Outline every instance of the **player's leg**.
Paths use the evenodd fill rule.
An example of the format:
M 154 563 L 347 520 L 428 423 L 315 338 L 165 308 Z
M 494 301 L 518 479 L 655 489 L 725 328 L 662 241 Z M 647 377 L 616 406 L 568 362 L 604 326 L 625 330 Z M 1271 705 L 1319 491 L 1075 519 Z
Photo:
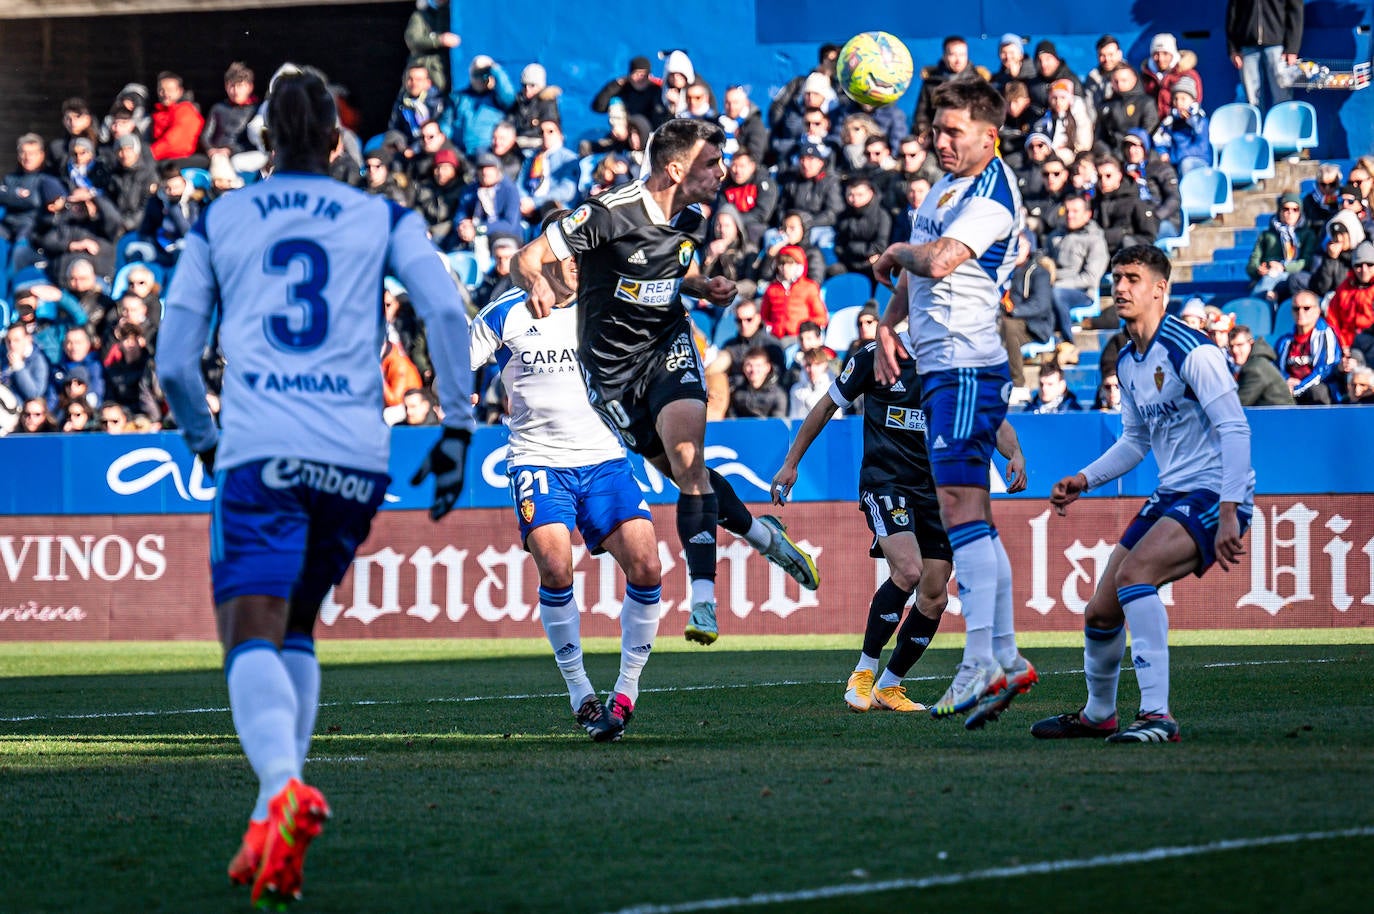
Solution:
M 661 568 L 658 555 L 658 541 L 652 522 L 644 518 L 633 518 L 620 525 L 602 541 L 602 547 L 613 556 L 626 575 L 627 585 L 620 618 L 622 635 L 620 671 L 610 698 L 610 714 L 623 731 L 632 720 L 640 689 L 640 677 L 651 653 L 661 617 Z
M 926 706 L 907 698 L 901 682 L 926 650 L 934 636 L 948 601 L 948 584 L 953 568 L 948 556 L 923 558 L 918 538 L 910 533 L 887 538 L 883 546 L 891 564 L 893 555 L 900 556 L 898 563 L 902 568 L 902 581 L 910 580 L 909 576 L 914 570 L 918 576 L 914 584 L 917 596 L 915 606 L 907 615 L 898 632 L 896 645 L 886 667 L 874 688 L 873 698 L 875 706 L 893 710 L 912 712 L 927 710 Z
M 718 500 L 711 488 L 704 455 L 705 404 L 699 399 L 677 399 L 664 404 L 656 417 L 655 426 L 671 468 L 673 478 L 680 490 L 676 517 L 678 534 L 686 557 L 691 589 L 691 615 L 685 633 L 687 639 L 708 645 L 717 639 L 715 583 L 716 569 L 716 528 L 718 521 Z
M 965 728 L 972 730 L 980 729 L 988 722 L 997 720 L 1016 697 L 1026 692 L 1039 682 L 1038 670 L 1018 651 L 1015 638 L 1011 564 L 997 529 L 994 525 L 990 531 L 997 562 L 997 589 L 992 632 L 993 654 L 1003 673 L 990 683 L 965 721 Z

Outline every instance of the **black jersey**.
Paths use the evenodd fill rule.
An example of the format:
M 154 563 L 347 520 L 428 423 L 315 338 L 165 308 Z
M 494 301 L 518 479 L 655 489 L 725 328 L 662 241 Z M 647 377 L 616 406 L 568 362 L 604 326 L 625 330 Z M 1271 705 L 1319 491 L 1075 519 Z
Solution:
M 877 383 L 874 370 L 876 343 L 869 343 L 849 358 L 839 378 L 832 385 L 829 396 L 845 409 L 862 395 L 864 399 L 864 444 L 859 483 L 860 490 L 878 490 L 893 487 L 920 489 L 931 486 L 931 471 L 926 439 L 926 418 L 922 407 L 922 390 L 915 360 L 909 357 L 899 360 L 900 376 L 890 387 Z
M 707 221 L 696 206 L 687 207 L 669 222 L 639 180 L 587 201 L 545 232 L 553 252 L 561 258 L 577 256 L 579 269 L 579 359 L 593 381 L 608 393 L 624 389 L 646 370 L 647 361 L 656 353 L 668 347 L 685 331 L 691 339 L 690 320 L 681 301 L 680 288 L 698 248 L 705 244 Z

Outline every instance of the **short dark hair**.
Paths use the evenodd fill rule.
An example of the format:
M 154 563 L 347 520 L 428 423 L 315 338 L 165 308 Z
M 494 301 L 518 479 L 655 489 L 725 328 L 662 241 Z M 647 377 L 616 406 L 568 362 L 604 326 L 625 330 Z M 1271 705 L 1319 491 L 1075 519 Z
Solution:
M 812 332 L 821 333 L 822 329 L 816 322 L 808 320 L 801 323 L 798 327 L 798 336 L 809 331 Z
M 1005 124 L 1005 100 L 997 90 L 983 79 L 969 80 L 960 79 L 946 82 L 937 89 L 933 96 L 934 108 L 939 109 L 968 110 L 971 118 L 999 129 Z
M 675 162 L 682 163 L 698 141 L 719 147 L 725 144 L 724 130 L 717 124 L 699 119 L 678 117 L 668 120 L 651 134 L 649 146 L 652 172 L 663 172 L 669 164 Z
M 1142 245 L 1138 244 L 1126 247 L 1117 252 L 1111 259 L 1110 265 L 1113 269 L 1118 266 L 1139 264 L 1154 272 L 1167 281 L 1171 275 L 1171 262 L 1165 253 L 1152 245 Z
M 1052 361 L 1045 364 L 1040 368 L 1039 379 L 1043 380 L 1049 377 L 1057 375 L 1063 378 L 1064 374 L 1063 368 L 1056 362 Z
M 942 50 L 948 50 L 949 47 L 954 44 L 964 44 L 966 47 L 968 44 L 967 40 L 961 36 L 957 35 L 952 35 L 944 37 L 942 44 Z
M 292 70 L 279 71 L 274 78 L 267 101 L 265 117 L 270 144 L 281 170 L 323 170 L 327 165 L 329 156 L 336 142 L 338 118 L 336 105 L 323 74 L 311 67 L 299 67 Z
M 1092 207 L 1092 201 L 1085 193 L 1074 192 L 1066 195 L 1062 201 L 1065 206 L 1070 202 L 1075 200 L 1081 202 L 1091 213 Z
M 172 71 L 162 71 L 157 76 L 157 83 L 169 79 L 176 81 L 180 85 L 184 87 L 184 81 L 180 75 Z
M 1099 51 L 1105 47 L 1114 44 L 1120 46 L 1120 43 L 1117 38 L 1109 34 L 1105 34 L 1096 41 L 1095 49 Z
M 1018 99 L 1028 99 L 1029 95 L 1026 83 L 1018 79 L 1011 79 L 1003 86 L 1003 93 L 1006 101 L 1010 101 Z
M 90 110 L 88 104 L 83 98 L 77 97 L 72 97 L 63 101 L 61 108 L 61 114 L 65 115 L 69 113 L 74 113 L 84 115 L 90 115 Z
M 833 43 L 822 43 L 818 50 L 818 62 L 823 62 L 832 55 L 836 55 L 842 50 L 841 46 Z
M 159 180 L 166 180 L 170 178 L 181 174 L 180 160 L 170 160 L 159 163 L 158 172 Z
M 255 81 L 255 75 L 253 70 L 248 67 L 244 62 L 236 61 L 230 64 L 224 75 L 224 82 L 226 85 L 246 82 L 252 85 Z
M 830 356 L 823 347 L 814 347 L 803 351 L 801 359 L 802 363 L 806 365 L 821 364 L 828 364 L 830 360 Z
M 1099 168 L 1104 165 L 1113 165 L 1119 170 L 1124 170 L 1124 165 L 1120 158 L 1114 154 L 1109 153 L 1098 156 L 1096 160 L 1096 166 Z

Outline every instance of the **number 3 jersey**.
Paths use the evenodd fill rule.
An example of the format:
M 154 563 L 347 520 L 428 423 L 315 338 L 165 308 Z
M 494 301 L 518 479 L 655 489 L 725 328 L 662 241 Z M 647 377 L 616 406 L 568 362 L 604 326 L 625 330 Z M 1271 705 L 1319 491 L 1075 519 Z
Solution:
M 434 302 L 416 292 L 418 286 L 434 290 L 434 271 L 445 274 L 421 220 L 415 213 L 321 175 L 283 173 L 226 195 L 210 205 L 187 239 L 168 297 L 168 305 L 206 316 L 220 309 L 219 340 L 226 360 L 217 466 L 226 469 L 255 460 L 287 456 L 378 472 L 387 471 L 390 435 L 382 417 L 383 397 L 380 358 L 384 330 L 383 277 L 389 270 L 407 284 L 421 318 L 437 317 L 429 336 L 439 338 L 436 367 L 446 414 L 465 415 L 466 379 L 439 374 L 467 368 L 467 326 L 458 313 L 461 340 L 451 340 L 456 296 L 450 282 L 446 301 Z
M 495 355 L 510 402 L 508 465 L 566 468 L 585 467 L 624 457 L 624 447 L 588 403 L 577 356 L 577 303 L 553 310 L 546 318 L 535 319 L 526 307 L 527 293 L 514 287 L 483 309 L 471 326 L 471 360 L 474 371 Z

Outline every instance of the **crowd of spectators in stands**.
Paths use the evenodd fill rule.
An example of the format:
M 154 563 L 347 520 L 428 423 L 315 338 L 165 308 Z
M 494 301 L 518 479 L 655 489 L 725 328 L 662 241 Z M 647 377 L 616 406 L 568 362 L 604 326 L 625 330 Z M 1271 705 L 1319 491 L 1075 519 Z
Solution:
M 588 102 L 606 121 L 604 135 L 569 139 L 562 130 L 562 107 L 570 102 L 538 60 L 513 68 L 478 52 L 457 75 L 450 72 L 450 53 L 462 40 L 450 31 L 446 0 L 419 0 L 404 34 L 410 56 L 384 133 L 363 141 L 345 90 L 336 90 L 342 128 L 331 176 L 419 211 L 438 249 L 478 270 L 454 278 L 475 312 L 510 287 L 510 258 L 544 216 L 631 181 L 639 174 L 649 133 L 672 116 L 709 119 L 725 130 L 728 173 L 714 205 L 703 270 L 738 282 L 737 305 L 701 320 L 737 328 L 705 341 L 714 416 L 802 416 L 848 354 L 825 347 L 830 316 L 821 287 L 830 277 L 857 273 L 878 296 L 870 266 L 890 242 L 908 238 L 913 215 L 941 174 L 931 147 L 932 90 L 951 80 L 990 79 L 1008 102 L 999 148 L 1020 186 L 1027 219 L 1002 323 L 1016 386 L 1025 386 L 1020 351 L 1025 343 L 1073 344 L 1072 309 L 1098 300 L 1110 256 L 1124 245 L 1152 242 L 1180 232 L 1179 175 L 1212 159 L 1196 55 L 1170 34 L 1154 35 L 1147 60 L 1131 63 L 1111 34 L 1097 41 L 1097 66 L 1081 76 L 1069 69 L 1052 42 L 1002 36 L 995 70 L 970 61 L 968 42 L 951 35 L 906 102 L 875 109 L 848 100 L 836 82 L 837 45 L 822 45 L 814 69 L 798 75 L 767 100 L 723 78 L 719 93 L 683 50 L 665 54 L 660 75 L 648 57 L 636 56 Z M 155 370 L 160 298 L 187 232 L 210 200 L 260 178 L 269 161 L 261 140 L 260 77 L 236 62 L 224 72 L 224 97 L 205 113 L 176 73 L 159 73 L 154 94 L 136 82 L 124 86 L 104 115 L 79 97 L 63 102 L 57 138 L 20 137 L 16 168 L 0 181 L 0 315 L 6 328 L 0 411 L 21 431 L 159 428 L 168 421 Z M 1374 163 L 1361 159 L 1347 177 L 1325 166 L 1311 195 L 1285 194 L 1248 263 L 1254 294 L 1294 309 L 1294 331 L 1273 346 L 1240 326 L 1219 337 L 1256 402 L 1366 402 L 1374 347 L 1374 229 L 1370 213 Z M 388 422 L 426 425 L 438 421 L 424 334 L 402 287 L 389 281 L 385 296 L 386 342 L 381 354 Z M 1252 89 L 1255 21 L 1275 0 L 1231 1 L 1227 24 L 1234 62 Z M 1043 370 L 1029 408 L 1042 413 L 1082 408 L 1056 366 Z M 874 337 L 881 306 L 876 299 L 861 308 L 842 338 L 858 347 Z M 489 418 L 499 418 L 503 396 L 498 386 L 480 385 Z M 1106 363 L 1096 407 L 1120 403 Z M 213 349 L 204 358 L 213 399 L 220 360 Z M 1285 35 L 1281 58 L 1297 49 Z

